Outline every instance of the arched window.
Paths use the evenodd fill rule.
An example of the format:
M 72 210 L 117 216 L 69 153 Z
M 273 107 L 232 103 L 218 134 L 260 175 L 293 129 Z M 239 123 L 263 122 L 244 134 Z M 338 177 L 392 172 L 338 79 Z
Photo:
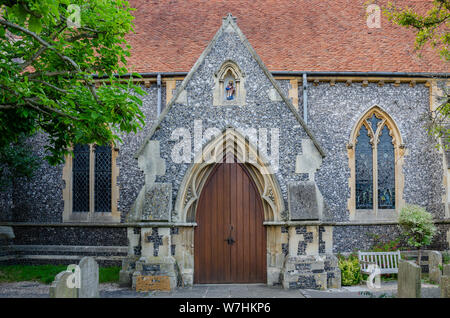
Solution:
M 353 130 L 351 141 L 348 146 L 351 174 L 350 184 L 351 190 L 351 197 L 349 203 L 351 218 L 358 219 L 357 211 L 365 211 L 360 215 L 381 218 L 389 217 L 388 212 L 398 210 L 399 206 L 398 202 L 402 202 L 403 176 L 401 169 L 403 162 L 404 149 L 399 130 L 390 116 L 378 107 L 374 107 L 361 118 Z M 391 213 L 391 218 L 396 215 Z

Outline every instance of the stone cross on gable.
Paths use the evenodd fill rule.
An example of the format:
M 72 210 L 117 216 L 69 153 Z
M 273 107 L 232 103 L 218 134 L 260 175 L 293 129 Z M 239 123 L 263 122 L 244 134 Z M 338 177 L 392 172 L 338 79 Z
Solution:
M 147 237 L 147 242 L 151 243 L 152 241 L 153 245 L 153 254 L 154 256 L 158 256 L 159 250 L 159 246 L 163 245 L 162 237 L 163 237 L 162 235 L 158 235 L 158 228 L 153 228 L 152 230 L 152 234 L 148 236 Z

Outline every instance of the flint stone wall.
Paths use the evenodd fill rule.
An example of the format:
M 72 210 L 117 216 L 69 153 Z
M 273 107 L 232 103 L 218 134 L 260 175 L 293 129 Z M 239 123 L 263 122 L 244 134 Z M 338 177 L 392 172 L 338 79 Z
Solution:
M 320 83 L 316 86 L 309 83 L 308 90 L 308 125 L 326 153 L 321 169 L 316 173 L 316 181 L 325 201 L 330 207 L 333 221 L 349 221 L 349 213 L 347 209 L 347 201 L 350 196 L 349 180 L 350 172 L 346 146 L 350 141 L 352 130 L 361 116 L 374 106 L 378 106 L 385 110 L 397 124 L 407 149 L 403 167 L 403 172 L 405 177 L 403 198 L 408 203 L 422 205 L 438 219 L 442 219 L 445 213 L 442 198 L 444 191 L 442 183 L 443 178 L 442 157 L 435 147 L 435 143 L 424 127 L 426 123 L 424 116 L 429 110 L 429 88 L 422 84 L 411 87 L 407 84 L 401 84 L 397 87 L 392 84 L 386 84 L 381 87 L 374 83 L 369 83 L 367 87 L 363 87 L 359 82 L 347 87 L 346 83 L 335 83 L 334 87 L 327 83 Z
M 186 87 L 186 105 L 176 102 L 161 123 L 160 129 L 156 131 L 151 140 L 161 140 L 161 158 L 166 161 L 166 173 L 162 176 L 157 176 L 156 182 L 166 183 L 171 182 L 173 187 L 172 196 L 174 202 L 184 176 L 195 155 L 193 138 L 194 134 L 194 120 L 201 120 L 203 132 L 208 128 L 216 128 L 220 131 L 224 131 L 227 127 L 242 128 L 267 128 L 270 137 L 271 128 L 279 129 L 279 169 L 276 175 L 287 208 L 287 184 L 291 182 L 300 181 L 302 176 L 295 174 L 295 156 L 302 153 L 301 138 L 307 139 L 308 137 L 285 103 L 281 101 L 271 101 L 268 95 L 272 85 L 250 53 L 240 42 L 237 34 L 224 32 L 192 77 Z M 246 75 L 246 106 L 213 106 L 214 74 L 226 60 L 232 60 L 236 62 Z M 179 140 L 172 140 L 171 135 L 174 130 L 181 127 L 187 129 L 192 137 L 190 163 L 174 163 L 171 158 L 172 148 Z M 202 139 L 202 147 L 210 140 Z M 178 216 L 173 215 L 173 220 Z

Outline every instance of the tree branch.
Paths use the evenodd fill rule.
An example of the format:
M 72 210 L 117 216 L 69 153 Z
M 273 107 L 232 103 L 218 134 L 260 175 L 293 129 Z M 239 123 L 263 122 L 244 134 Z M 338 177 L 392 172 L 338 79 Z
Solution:
M 21 106 L 15 105 L 0 105 L 0 109 L 12 109 L 20 107 Z
M 74 42 L 79 40 L 81 39 L 88 38 L 95 39 L 93 38 L 98 38 L 98 35 L 96 34 L 82 33 L 75 36 L 71 37 L 65 40 L 69 42 Z
M 43 110 L 44 109 L 57 114 L 61 116 L 69 118 L 73 120 L 80 121 L 81 121 L 81 119 L 65 113 L 57 109 L 44 105 L 36 103 L 31 99 L 27 98 L 24 98 L 24 101 L 26 101 L 28 105 L 36 109 L 37 110 L 45 113 L 51 115 L 51 114 Z
M 21 69 L 24 69 L 33 63 L 47 48 L 47 46 L 43 45 L 42 45 L 36 53 L 27 61 L 21 64 Z M 55 39 L 57 35 L 61 33 L 61 32 L 68 26 L 62 23 L 64 23 L 63 21 L 60 25 L 63 24 L 62 28 L 61 29 L 54 32 L 50 37 L 53 41 Z
M 38 77 L 42 75 L 45 76 L 51 77 L 61 75 L 65 75 L 76 74 L 79 72 L 69 71 L 65 70 L 67 71 L 63 71 L 45 72 L 46 73 L 38 72 L 30 73 L 28 76 L 30 79 Z
M 5 20 L 0 19 L 0 23 L 8 27 L 13 28 L 22 32 L 34 38 L 34 39 L 54 52 L 63 60 L 71 64 L 78 72 L 82 72 L 78 64 L 70 58 L 60 53 L 47 42 L 35 33 L 27 29 L 15 24 Z M 102 103 L 96 94 L 96 90 L 93 84 L 87 79 L 84 80 L 92 95 L 98 104 L 102 105 Z
M 43 45 L 54 52 L 63 60 L 67 62 L 73 66 L 77 71 L 81 72 L 81 70 L 77 63 L 67 56 L 63 55 L 60 53 L 47 42 L 35 33 L 27 29 L 15 24 L 5 20 L 1 19 L 0 20 L 0 24 L 2 24 L 6 26 L 7 27 L 15 29 L 20 31 L 30 36 Z
M 62 93 L 67 94 L 69 93 L 69 91 L 62 89 L 54 85 L 47 82 L 33 79 L 29 80 L 37 83 L 40 83 L 49 87 L 58 91 Z

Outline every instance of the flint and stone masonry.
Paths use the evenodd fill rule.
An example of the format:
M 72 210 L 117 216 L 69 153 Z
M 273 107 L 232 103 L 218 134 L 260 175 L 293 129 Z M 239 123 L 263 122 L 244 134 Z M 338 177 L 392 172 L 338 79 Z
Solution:
M 437 80 L 427 87 L 425 81 L 412 85 L 405 83 L 376 83 L 315 81 L 307 86 L 308 109 L 304 114 L 302 84 L 296 80 L 273 77 L 243 34 L 231 14 L 223 19 L 223 24 L 188 74 L 182 78 L 171 78 L 161 89 L 163 110 L 159 118 L 157 114 L 158 87 L 154 81 L 143 87 L 149 95 L 142 96 L 146 125 L 142 131 L 122 136 L 123 142 L 117 146 L 117 177 L 119 222 L 64 222 L 64 166 L 52 167 L 43 162 L 34 179 L 0 194 L 1 224 L 15 235 L 2 239 L 9 252 L 1 255 L 0 260 L 12 263 L 19 262 L 38 263 L 47 262 L 72 263 L 74 258 L 93 256 L 101 264 L 122 264 L 120 283 L 135 289 L 170 289 L 194 284 L 196 208 L 206 177 L 214 165 L 197 160 L 204 154 L 214 159 L 223 158 L 228 152 L 239 160 L 245 159 L 244 153 L 251 153 L 256 163 L 250 171 L 261 197 L 266 235 L 266 284 L 287 288 L 308 288 L 323 289 L 340 287 L 340 274 L 335 254 L 370 249 L 377 241 L 376 237 L 386 240 L 397 238 L 399 233 L 395 218 L 401 206 L 392 211 L 389 219 L 352 219 L 350 212 L 351 188 L 353 184 L 349 146 L 353 129 L 367 112 L 376 107 L 388 114 L 396 125 L 403 141 L 402 174 L 404 178 L 400 191 L 404 202 L 422 205 L 433 214 L 440 231 L 431 248 L 438 250 L 449 250 L 450 234 L 446 155 L 438 150 L 424 128 L 427 115 L 433 106 L 432 91 L 441 83 Z M 231 77 L 235 80 L 237 97 L 233 101 L 222 99 L 221 91 Z M 36 154 L 43 158 L 46 136 L 36 135 L 30 141 Z M 267 150 L 248 133 L 253 130 L 266 137 Z

